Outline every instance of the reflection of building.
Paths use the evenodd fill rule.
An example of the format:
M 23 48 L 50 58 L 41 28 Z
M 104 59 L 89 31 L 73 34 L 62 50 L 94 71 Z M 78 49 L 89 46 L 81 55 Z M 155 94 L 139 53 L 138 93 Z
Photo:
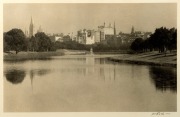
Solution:
M 33 35 L 33 30 L 34 26 L 33 23 L 32 18 L 31 16 L 31 20 L 29 28 L 29 37 L 31 38 Z
M 86 73 L 88 74 L 92 74 L 96 71 L 94 71 L 95 69 L 94 64 L 95 66 L 95 58 L 93 57 L 86 57 L 86 65 L 88 65 L 88 68 L 86 68 Z

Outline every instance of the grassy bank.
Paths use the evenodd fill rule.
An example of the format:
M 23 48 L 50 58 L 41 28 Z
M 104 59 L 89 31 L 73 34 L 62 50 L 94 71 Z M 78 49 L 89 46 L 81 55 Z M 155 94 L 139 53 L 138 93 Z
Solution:
M 4 53 L 4 58 L 2 58 L 6 61 L 11 61 L 26 60 L 31 60 L 44 59 L 48 59 L 52 56 L 59 56 L 64 55 L 64 52 L 63 51 L 60 51 L 56 52 L 19 52 L 18 54 L 12 53 Z
M 144 64 L 153 65 L 164 66 L 168 66 L 177 67 L 177 56 L 176 52 L 171 53 L 167 53 L 166 56 L 164 53 L 152 52 L 146 52 L 148 53 L 134 54 L 130 54 L 122 56 L 114 57 L 109 57 L 108 59 L 112 61 L 118 62 L 122 62 L 134 64 Z
M 122 50 L 120 51 L 109 51 L 105 52 L 107 51 L 101 52 L 94 52 L 94 54 L 127 54 L 131 52 L 129 51 L 123 50 L 125 51 Z

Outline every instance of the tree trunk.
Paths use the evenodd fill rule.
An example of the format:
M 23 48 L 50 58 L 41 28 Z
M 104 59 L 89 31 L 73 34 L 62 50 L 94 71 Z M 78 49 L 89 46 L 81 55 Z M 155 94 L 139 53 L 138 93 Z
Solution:
M 164 45 L 164 49 L 163 47 L 165 54 L 166 57 L 166 47 Z

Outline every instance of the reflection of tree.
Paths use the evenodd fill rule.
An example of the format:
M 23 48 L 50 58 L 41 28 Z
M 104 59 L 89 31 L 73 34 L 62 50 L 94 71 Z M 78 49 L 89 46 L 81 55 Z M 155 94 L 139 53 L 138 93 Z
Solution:
M 5 73 L 7 81 L 12 82 L 10 83 L 16 84 L 21 83 L 24 79 L 25 75 L 26 77 L 25 71 L 21 70 L 14 70 L 16 69 L 8 71 L 6 74 Z
M 176 91 L 177 89 L 177 79 L 176 70 L 171 69 L 173 68 L 158 67 L 151 67 L 150 69 L 150 73 L 152 80 L 154 83 L 157 89 L 162 90 L 160 91 L 164 91 L 168 89 L 169 89 L 173 91 Z
M 47 72 L 48 74 L 50 70 L 42 69 L 43 70 L 38 70 L 37 73 L 37 75 L 42 76 L 47 74 Z
M 36 75 L 38 76 L 42 76 L 47 74 L 50 70 L 45 69 L 42 69 L 38 70 L 30 70 L 30 77 L 32 90 L 33 92 L 33 80 Z
M 35 75 L 42 76 L 47 74 L 47 72 L 48 74 L 50 70 L 46 69 L 42 69 L 38 70 L 31 70 L 30 73 L 30 78 L 33 79 Z

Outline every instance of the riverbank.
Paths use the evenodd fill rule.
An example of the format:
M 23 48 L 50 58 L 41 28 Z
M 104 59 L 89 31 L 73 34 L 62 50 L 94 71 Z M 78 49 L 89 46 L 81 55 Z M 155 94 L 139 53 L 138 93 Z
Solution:
M 166 55 L 166 57 L 164 53 L 152 52 L 146 52 L 148 53 L 132 54 L 128 54 L 123 56 L 113 57 L 109 57 L 108 59 L 112 61 L 118 62 L 122 62 L 134 64 L 142 64 L 151 65 L 164 66 L 168 66 L 177 67 L 177 53 L 175 52 L 171 53 L 167 53 Z
M 12 61 L 27 60 L 31 60 L 44 59 L 48 59 L 52 56 L 60 56 L 64 55 L 64 52 L 62 51 L 58 51 L 56 52 L 19 52 L 18 54 L 12 53 L 4 53 L 3 56 L 5 58 L 2 58 L 6 61 Z

